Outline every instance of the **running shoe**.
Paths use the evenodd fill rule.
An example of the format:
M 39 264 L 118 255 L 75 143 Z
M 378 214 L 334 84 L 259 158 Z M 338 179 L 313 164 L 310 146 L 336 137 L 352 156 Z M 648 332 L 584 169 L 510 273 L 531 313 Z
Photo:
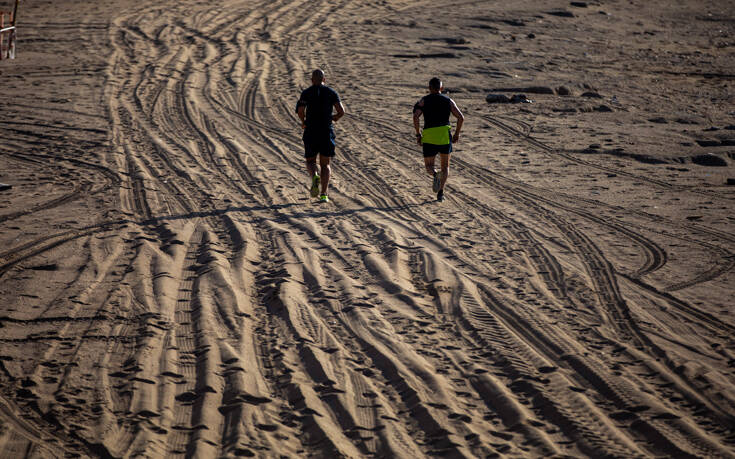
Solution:
M 440 189 L 437 194 L 437 201 L 439 202 L 443 202 L 444 200 L 444 194 L 443 189 Z
M 320 178 L 318 174 L 315 174 L 312 178 L 312 184 L 310 190 L 311 197 L 317 197 L 319 193 L 319 190 Z
M 436 171 L 434 171 L 433 182 L 433 186 L 432 188 L 435 193 L 439 191 L 441 180 L 440 174 Z
M 329 199 L 327 195 L 325 194 L 323 194 L 319 196 L 319 201 L 322 202 L 329 202 Z

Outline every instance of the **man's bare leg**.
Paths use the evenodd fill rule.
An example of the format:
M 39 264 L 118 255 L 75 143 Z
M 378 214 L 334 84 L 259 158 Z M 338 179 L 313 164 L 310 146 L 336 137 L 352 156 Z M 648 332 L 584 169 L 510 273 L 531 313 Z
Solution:
M 434 173 L 436 172 L 434 164 L 435 162 L 435 156 L 431 156 L 427 157 L 424 157 L 424 161 L 427 174 L 433 177 Z
M 317 172 L 316 160 L 316 156 L 309 158 L 306 159 L 306 164 L 308 173 L 310 178 L 314 176 Z
M 308 173 L 310 178 L 310 195 L 313 197 L 317 197 L 319 190 L 319 178 L 317 172 L 316 156 L 305 159 Z
M 440 190 L 443 190 L 447 180 L 448 176 L 448 172 L 451 153 L 445 154 L 440 154 L 441 172 Z
M 330 161 L 331 157 L 322 155 L 319 155 L 321 172 L 320 174 L 321 186 L 321 195 L 327 195 L 327 191 L 328 189 L 331 172 Z

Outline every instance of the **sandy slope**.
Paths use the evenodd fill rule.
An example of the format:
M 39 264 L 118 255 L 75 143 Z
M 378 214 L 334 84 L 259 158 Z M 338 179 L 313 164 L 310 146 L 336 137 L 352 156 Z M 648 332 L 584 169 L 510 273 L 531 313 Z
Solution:
M 375 1 L 73 2 L 65 0 L 24 4 L 18 59 L 0 63 L 0 181 L 14 186 L 0 196 L 0 457 L 431 456 L 735 457 L 735 325 L 731 313 L 735 296 L 735 187 L 724 185 L 735 176 L 734 17 L 728 1 L 669 6 L 670 2 L 604 1 L 577 8 L 566 2 L 457 1 L 430 14 L 434 1 Z M 320 205 L 308 197 L 294 102 L 314 67 L 323 67 L 349 112 L 338 126 L 339 149 L 330 204 Z M 410 109 L 432 75 L 440 75 L 467 117 L 465 135 L 454 154 L 446 202 L 435 204 L 410 124 Z M 525 93 L 534 103 L 490 105 L 484 99 L 487 93 Z M 694 164 L 705 154 L 716 155 L 725 167 Z

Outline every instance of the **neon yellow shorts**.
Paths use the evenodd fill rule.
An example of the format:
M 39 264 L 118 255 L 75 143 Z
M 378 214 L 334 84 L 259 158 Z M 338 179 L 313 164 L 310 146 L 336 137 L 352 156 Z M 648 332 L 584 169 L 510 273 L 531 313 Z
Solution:
M 446 125 L 435 127 L 427 128 L 422 131 L 422 144 L 447 145 L 451 143 L 450 136 L 450 132 L 451 126 Z

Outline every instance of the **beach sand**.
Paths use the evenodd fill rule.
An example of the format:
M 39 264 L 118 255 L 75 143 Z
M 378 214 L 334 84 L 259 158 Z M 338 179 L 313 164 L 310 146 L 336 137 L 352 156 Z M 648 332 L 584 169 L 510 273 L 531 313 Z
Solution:
M 735 319 L 735 14 L 730 1 L 454 2 L 438 7 L 432 1 L 97 1 L 22 1 L 19 14 L 17 59 L 0 61 L 0 182 L 13 186 L 0 194 L 0 457 L 565 457 L 735 457 Z M 348 114 L 336 124 L 337 146 L 329 204 L 310 198 L 295 101 L 318 66 L 342 99 Z M 467 119 L 452 157 L 445 201 L 437 204 L 414 137 L 411 112 L 433 75 L 439 76 Z M 531 103 L 488 103 L 487 95 L 524 95 Z

